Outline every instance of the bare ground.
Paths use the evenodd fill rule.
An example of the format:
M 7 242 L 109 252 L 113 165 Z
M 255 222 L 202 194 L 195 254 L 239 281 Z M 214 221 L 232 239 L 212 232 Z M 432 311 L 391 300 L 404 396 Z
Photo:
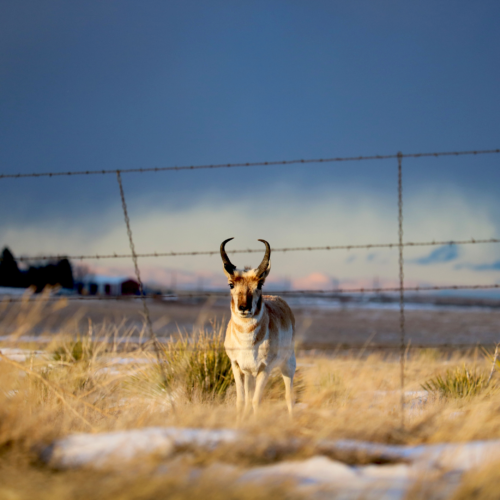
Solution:
M 369 346 L 373 348 L 397 348 L 400 343 L 399 310 L 356 308 L 351 307 L 333 309 L 293 308 L 296 318 L 298 344 L 305 349 L 319 349 L 330 350 Z M 490 308 L 442 308 L 406 310 L 406 340 L 414 347 L 465 347 L 479 345 L 490 345 L 500 342 L 500 309 Z M 40 333 L 50 331 L 87 332 L 89 317 L 97 332 L 100 326 L 120 325 L 140 331 L 144 322 L 143 308 L 140 300 L 84 300 L 80 301 L 68 301 L 66 307 L 58 307 L 53 304 L 46 305 L 34 304 L 3 304 L 0 310 L 1 335 L 7 335 L 10 329 L 16 328 L 14 320 L 22 309 L 35 315 L 33 311 L 37 306 L 38 324 L 29 333 Z M 229 302 L 225 299 L 167 302 L 147 300 L 156 335 L 165 337 L 175 335 L 180 331 L 189 334 L 194 328 L 209 325 L 211 321 L 224 322 L 229 318 Z

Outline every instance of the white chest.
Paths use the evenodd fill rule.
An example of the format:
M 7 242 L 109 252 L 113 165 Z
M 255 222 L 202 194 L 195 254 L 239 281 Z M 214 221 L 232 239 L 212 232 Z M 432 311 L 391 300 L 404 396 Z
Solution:
M 269 344 L 268 333 L 258 331 L 247 333 L 239 332 L 233 327 L 226 337 L 225 345 L 226 351 L 232 362 L 236 361 L 238 365 L 243 372 L 249 373 L 256 375 L 261 368 L 262 370 L 262 365 L 267 366 L 269 362 Z

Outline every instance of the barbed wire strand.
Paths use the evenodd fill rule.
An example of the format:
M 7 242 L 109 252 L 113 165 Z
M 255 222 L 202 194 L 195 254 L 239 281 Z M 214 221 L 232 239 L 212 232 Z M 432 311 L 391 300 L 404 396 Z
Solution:
M 323 343 L 307 343 L 296 345 L 295 350 L 302 352 L 308 352 L 313 355 L 316 351 L 334 351 L 334 353 L 341 353 L 347 351 L 362 349 L 362 354 L 368 354 L 373 351 L 394 351 L 399 358 L 399 338 L 394 345 L 389 345 L 385 344 L 381 345 L 375 343 L 369 342 L 354 344 L 348 344 L 344 342 L 340 342 L 335 345 L 326 345 Z M 411 350 L 422 349 L 463 349 L 472 350 L 481 347 L 489 348 L 494 350 L 497 345 L 494 341 L 478 343 L 476 342 L 472 343 L 412 344 L 407 348 L 407 355 Z M 169 352 L 194 352 L 219 351 L 224 352 L 229 349 L 224 346 L 212 346 L 205 348 L 194 345 L 181 347 L 169 344 L 166 348 Z M 110 342 L 115 343 L 127 342 L 131 344 L 140 344 L 132 338 L 126 337 L 127 338 L 99 339 L 94 339 L 95 342 Z M 165 343 L 174 342 L 180 340 L 177 336 L 167 334 L 168 335 L 158 338 Z M 253 350 L 250 346 L 249 348 L 230 348 L 230 350 L 239 351 Z M 45 339 L 37 338 L 29 341 L 44 343 Z M 138 361 L 142 366 L 144 361 Z M 5 353 L 4 357 L 9 357 Z
M 213 164 L 184 166 L 162 167 L 132 168 L 119 170 L 121 174 L 128 173 L 141 173 L 192 170 L 231 168 L 238 168 L 303 164 L 318 163 L 316 164 L 341 162 L 393 159 L 398 158 L 397 154 L 388 154 L 384 155 L 375 155 L 348 157 L 341 157 L 287 160 L 256 162 Z M 0 179 L 5 179 L 9 178 L 14 179 L 34 177 L 52 177 L 65 176 L 88 175 L 97 175 L 116 174 L 117 169 L 102 169 L 100 170 L 72 171 L 11 174 L 0 174 Z M 403 154 L 401 158 L 414 158 L 469 155 L 492 154 L 500 153 L 500 149 L 492 149 L 488 150 L 479 150 L 424 153 Z
M 355 344 L 351 345 L 343 343 L 334 346 L 321 344 L 306 344 L 294 347 L 296 351 L 307 352 L 312 355 L 317 351 L 334 351 L 334 353 L 363 349 L 362 354 L 368 354 L 373 351 L 395 351 L 399 358 L 399 342 L 394 345 L 379 345 L 366 342 L 362 344 Z M 211 352 L 244 351 L 251 351 L 253 347 L 231 348 L 227 348 L 224 346 L 199 347 L 194 345 L 178 347 L 174 345 L 169 345 L 165 348 L 170 352 Z M 453 344 L 433 344 L 411 345 L 408 350 L 419 349 L 427 349 L 431 348 L 436 349 L 477 349 L 477 347 L 484 347 L 495 348 L 495 343 L 491 342 L 487 342 L 479 344 L 475 343 L 471 344 L 465 344 L 461 343 Z M 176 341 L 180 339 L 169 336 L 159 338 L 166 343 Z M 136 344 L 133 340 L 126 339 L 130 344 Z M 138 361 L 138 364 L 144 365 L 142 361 Z M 119 342 L 119 339 L 113 342 Z M 104 339 L 99 342 L 105 342 Z
M 396 345 L 381 345 L 366 343 L 351 346 L 347 344 L 343 344 L 334 346 L 330 346 L 321 344 L 317 345 L 304 345 L 295 347 L 295 351 L 333 351 L 338 352 L 363 349 L 363 352 L 378 351 L 395 351 L 399 358 L 399 339 Z M 195 346 L 181 346 L 183 347 L 167 346 L 168 351 L 183 352 L 197 352 L 218 351 L 222 352 L 233 351 L 251 351 L 253 347 L 236 347 L 228 348 L 224 346 L 199 347 Z M 472 343 L 474 344 L 434 344 L 412 345 L 408 348 L 408 352 L 412 349 L 427 349 L 431 348 L 440 349 L 460 348 L 465 349 L 477 348 L 479 346 L 494 348 L 496 344 L 493 342 L 486 342 L 482 344 Z M 179 340 L 174 337 L 161 337 L 165 342 Z
M 321 251 L 348 250 L 384 248 L 394 249 L 399 248 L 399 243 L 382 243 L 378 244 L 362 244 L 318 246 L 314 247 L 291 247 L 273 248 L 273 253 L 278 252 Z M 19 262 L 42 261 L 47 260 L 54 261 L 63 259 L 76 260 L 83 260 L 123 258 L 132 258 L 132 254 L 122 254 L 114 253 L 112 254 L 101 254 L 71 255 L 65 254 L 15 257 L 14 260 Z M 435 246 L 496 243 L 500 243 L 500 239 L 493 238 L 485 239 L 478 239 L 472 238 L 469 240 L 450 240 L 418 242 L 409 242 L 403 243 L 403 247 Z M 201 251 L 167 252 L 136 253 L 136 258 L 163 257 L 193 256 L 206 255 L 211 256 L 220 254 L 220 251 Z M 227 254 L 262 253 L 262 249 L 238 249 L 234 250 L 228 250 Z
M 404 431 L 405 425 L 405 413 L 404 409 L 405 395 L 405 313 L 404 306 L 405 302 L 404 293 L 404 270 L 403 247 L 403 209 L 402 164 L 402 154 L 400 151 L 398 154 L 398 221 L 399 251 L 399 291 L 400 333 L 400 365 L 401 413 L 401 427 Z
M 137 256 L 135 252 L 135 248 L 125 196 L 122 181 L 120 171 L 116 172 L 118 182 L 122 206 L 130 247 L 135 273 L 139 286 L 139 290 L 147 327 L 149 333 L 150 339 L 153 344 L 164 385 L 169 398 L 173 413 L 175 414 L 175 407 L 173 399 L 170 393 L 168 381 L 162 361 L 161 348 L 153 329 L 149 308 L 145 297 L 144 288 L 139 269 Z
M 352 289 L 325 289 L 289 290 L 277 291 L 271 290 L 265 294 L 285 295 L 322 294 L 339 294 L 339 295 L 352 293 L 355 294 L 376 293 L 380 294 L 394 292 L 398 292 L 402 289 L 398 286 L 396 287 L 364 287 Z M 481 285 L 476 284 L 472 285 L 463 285 L 425 286 L 404 287 L 403 292 L 413 291 L 417 292 L 428 291 L 461 290 L 472 289 L 470 290 L 489 289 L 495 289 L 500 288 L 500 284 L 493 284 Z M 221 291 L 219 292 L 210 291 L 204 292 L 185 292 L 181 291 L 176 293 L 180 296 L 184 296 L 187 294 L 192 297 L 218 294 L 223 296 L 230 295 L 226 292 Z
M 197 291 L 193 292 L 187 291 L 176 291 L 175 293 L 165 294 L 123 295 L 106 295 L 102 296 L 92 295 L 84 295 L 80 296 L 70 295 L 56 295 L 46 296 L 28 293 L 20 297 L 13 297 L 9 295 L 0 295 L 0 302 L 6 302 L 51 301 L 56 300 L 79 301 L 108 300 L 123 300 L 154 299 L 160 300 L 165 299 L 171 299 L 196 298 L 213 296 L 222 298 L 227 297 L 229 300 L 229 293 L 225 291 Z M 329 296 L 328 298 L 337 298 L 344 295 L 371 294 L 400 293 L 402 287 L 399 286 L 395 287 L 384 287 L 345 289 L 319 289 L 275 291 L 275 290 L 266 291 L 266 295 L 272 295 L 295 296 L 308 295 L 313 296 L 318 295 Z M 480 285 L 477 284 L 473 285 L 418 286 L 402 288 L 404 292 L 445 291 L 450 290 L 477 290 L 500 289 L 500 284 L 494 284 Z

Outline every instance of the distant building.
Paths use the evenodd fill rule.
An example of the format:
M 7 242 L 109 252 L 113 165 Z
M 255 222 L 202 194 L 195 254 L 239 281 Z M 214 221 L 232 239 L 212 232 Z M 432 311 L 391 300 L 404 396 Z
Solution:
M 83 295 L 96 295 L 109 296 L 132 295 L 140 295 L 140 288 L 138 282 L 128 277 L 105 276 L 101 275 L 95 275 L 76 284 L 77 292 Z

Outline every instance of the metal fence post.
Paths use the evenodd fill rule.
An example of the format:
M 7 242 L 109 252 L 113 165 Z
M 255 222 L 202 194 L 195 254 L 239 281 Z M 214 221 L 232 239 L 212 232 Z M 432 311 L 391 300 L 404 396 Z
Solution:
M 401 396 L 400 401 L 401 409 L 401 426 L 404 430 L 405 424 L 405 413 L 404 409 L 405 399 L 405 347 L 406 341 L 405 336 L 404 281 L 403 237 L 403 204 L 402 181 L 402 160 L 403 156 L 401 152 L 398 152 L 398 231 L 399 241 L 398 245 L 399 249 L 399 316 L 400 338 L 400 384 Z
M 144 292 L 144 288 L 139 269 L 137 256 L 133 239 L 123 187 L 120 170 L 116 171 L 118 186 L 119 184 L 120 195 L 130 248 L 136 276 L 139 286 L 140 295 L 150 340 L 153 344 L 155 351 L 158 365 L 168 397 L 169 397 L 173 413 L 175 414 L 175 407 L 173 399 L 168 386 L 168 380 L 162 360 L 161 347 L 153 329 L 149 308 L 146 301 L 146 297 Z

